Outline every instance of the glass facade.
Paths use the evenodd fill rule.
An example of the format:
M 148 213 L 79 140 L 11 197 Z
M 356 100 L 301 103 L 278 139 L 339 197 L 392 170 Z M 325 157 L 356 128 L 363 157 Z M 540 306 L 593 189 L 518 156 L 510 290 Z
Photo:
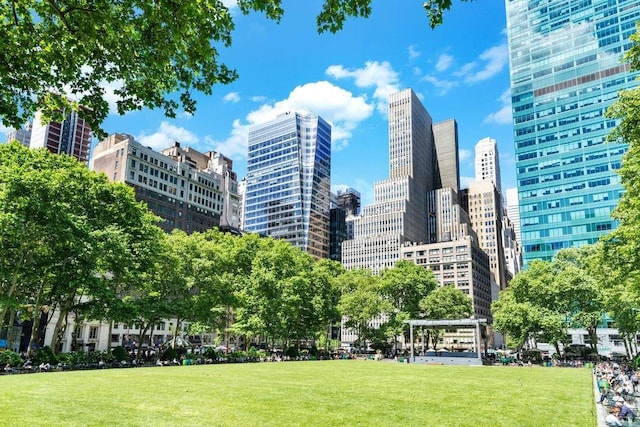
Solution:
M 512 102 L 521 233 L 525 264 L 535 259 L 551 259 L 559 249 L 593 243 L 616 227 L 618 223 L 609 216 L 623 192 L 617 172 L 626 149 L 625 145 L 606 143 L 606 136 L 616 124 L 604 117 L 607 107 L 615 101 L 620 90 L 634 87 L 637 73 L 630 73 L 627 65 L 621 62 L 622 56 L 630 47 L 629 36 L 635 32 L 635 23 L 640 17 L 640 2 L 628 0 L 506 0 L 507 28 L 509 42 Z
M 317 258 L 327 258 L 329 254 L 330 163 L 331 153 L 331 126 L 318 115 L 302 115 L 298 113 L 286 113 L 269 122 L 253 127 L 249 132 L 244 222 L 245 230 L 289 241 Z

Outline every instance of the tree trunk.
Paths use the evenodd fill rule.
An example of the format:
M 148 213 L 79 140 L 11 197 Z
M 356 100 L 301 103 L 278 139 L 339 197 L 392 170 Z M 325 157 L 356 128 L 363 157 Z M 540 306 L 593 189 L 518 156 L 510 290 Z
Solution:
M 57 354 L 57 349 L 59 341 L 61 336 L 65 331 L 68 324 L 68 315 L 71 310 L 72 305 L 75 297 L 75 293 L 74 291 L 73 296 L 65 301 L 65 304 L 61 304 L 59 310 L 59 317 L 54 328 L 51 345 L 54 354 Z
M 14 309 L 10 309 L 9 314 L 9 319 L 7 329 L 7 350 L 13 350 L 13 343 L 15 339 L 14 336 L 14 326 L 13 326 L 15 319 L 16 310 Z
M 556 339 L 553 344 L 556 351 L 556 354 L 558 354 L 558 357 L 561 357 L 562 355 L 560 351 L 559 344 L 559 343 Z
M 58 344 L 60 340 L 60 336 L 65 333 L 67 324 L 67 317 L 69 310 L 60 308 L 59 316 L 53 331 L 53 334 L 51 344 L 52 351 L 57 355 L 57 350 Z
M 587 330 L 590 341 L 590 343 L 591 349 L 597 353 L 597 326 L 590 326 Z
M 4 296 L 7 300 L 12 298 L 18 286 L 19 282 L 19 275 L 14 271 L 18 270 L 24 266 L 30 264 L 33 259 L 32 253 L 29 250 L 26 255 L 22 258 L 20 258 L 13 273 L 11 276 L 10 286 L 8 291 L 6 295 Z M 2 305 L 0 308 L 0 331 L 4 328 L 5 317 L 9 308 L 10 307 Z M 8 327 L 12 327 L 11 323 Z
M 5 318 L 10 307 L 8 306 L 2 305 L 0 312 L 0 331 L 5 327 L 5 323 Z M 5 299 L 11 299 L 17 287 L 17 275 L 14 274 L 12 278 L 12 283 L 10 287 L 7 295 L 5 295 Z M 6 326 L 8 330 L 14 325 L 10 323 Z
M 137 353 L 136 358 L 137 360 L 141 352 L 141 351 L 144 339 L 145 336 L 150 327 L 152 326 L 154 321 L 150 319 L 150 321 L 146 323 L 144 322 L 142 323 L 143 327 L 140 331 L 138 337 Z M 174 345 L 175 343 L 175 336 L 174 338 Z
M 631 357 L 630 345 L 631 345 L 629 338 L 625 333 L 623 336 L 623 342 L 625 349 L 625 351 L 628 357 Z
M 113 330 L 113 323 L 114 323 L 112 318 L 106 320 L 110 321 L 109 322 L 108 339 L 108 346 L 107 350 L 111 355 L 112 347 L 112 340 L 111 338 Z M 118 275 L 114 275 L 113 279 L 112 279 L 114 283 L 114 293 L 117 299 L 117 297 L 118 297 L 121 280 Z M 114 316 L 110 316 L 108 317 L 112 317 Z M 122 342 L 121 339 L 120 342 Z

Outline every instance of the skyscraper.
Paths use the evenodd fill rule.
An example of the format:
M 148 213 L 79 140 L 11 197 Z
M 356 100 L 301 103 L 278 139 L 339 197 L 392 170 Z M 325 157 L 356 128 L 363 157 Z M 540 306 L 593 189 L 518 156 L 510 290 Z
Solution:
M 363 208 L 360 216 L 354 218 L 354 237 L 344 241 L 342 247 L 342 263 L 347 269 L 366 268 L 376 274 L 387 268 L 391 268 L 400 259 L 409 260 L 434 271 L 434 275 L 442 285 L 452 285 L 471 297 L 475 317 L 489 319 L 492 294 L 489 258 L 478 245 L 476 233 L 471 229 L 468 216 L 459 203 L 459 176 L 457 123 L 452 119 L 434 124 L 428 112 L 412 90 L 407 89 L 389 95 L 389 179 L 376 182 L 374 188 L 374 203 Z M 345 328 L 343 320 L 341 335 L 343 343 L 355 340 L 355 331 Z M 376 328 L 386 321 L 386 314 L 371 320 L 369 327 Z
M 521 245 L 520 221 L 519 204 L 518 197 L 517 188 L 508 188 L 506 191 L 506 209 L 507 215 L 511 221 L 517 242 Z
M 252 127 L 249 132 L 244 230 L 286 240 L 317 258 L 328 258 L 329 254 L 330 174 L 331 146 L 331 126 L 318 115 L 289 112 L 280 115 L 272 121 Z
M 501 197 L 493 182 L 488 179 L 469 182 L 469 188 L 463 191 L 463 205 L 467 210 L 472 226 L 478 237 L 479 245 L 489 257 L 492 279 L 500 289 L 504 289 L 507 285 L 506 267 L 503 243 L 503 225 Z
M 31 131 L 31 136 L 29 146 L 31 148 L 46 148 L 51 152 L 55 154 L 67 154 L 72 156 L 84 163 L 88 163 L 90 145 L 92 136 L 91 130 L 86 122 L 80 117 L 76 111 L 70 111 L 65 114 L 65 119 L 61 122 L 54 122 L 42 123 L 42 119 L 41 112 L 36 112 Z
M 481 181 L 486 180 L 492 182 L 499 193 L 502 193 L 498 149 L 496 140 L 488 137 L 480 140 L 475 146 L 475 181 Z
M 367 268 L 376 273 L 386 268 L 391 268 L 400 257 L 400 247 L 406 241 L 427 243 L 426 193 L 434 188 L 436 155 L 432 127 L 431 117 L 414 92 L 410 88 L 389 95 L 389 179 L 376 182 L 374 188 L 374 203 L 363 208 L 360 217 L 354 218 L 354 239 L 342 242 L 342 263 L 347 268 Z
M 524 0 L 507 0 L 506 5 L 511 74 L 511 89 L 516 151 L 517 180 L 520 204 L 520 223 L 525 265 L 533 259 L 550 259 L 559 249 L 593 243 L 618 225 L 610 216 L 622 193 L 620 179 L 616 172 L 627 146 L 618 144 L 605 144 L 607 134 L 616 123 L 603 117 L 607 107 L 616 100 L 618 91 L 635 86 L 635 74 L 630 73 L 628 64 L 621 63 L 622 56 L 630 47 L 629 36 L 635 32 L 635 22 L 640 16 L 640 2 L 600 0 L 573 2 L 561 0 L 536 1 Z
M 329 259 L 340 262 L 342 258 L 342 241 L 353 238 L 353 221 L 356 215 L 359 214 L 361 194 L 352 188 L 344 190 L 339 190 L 335 195 L 331 193 L 330 228 L 330 248 Z

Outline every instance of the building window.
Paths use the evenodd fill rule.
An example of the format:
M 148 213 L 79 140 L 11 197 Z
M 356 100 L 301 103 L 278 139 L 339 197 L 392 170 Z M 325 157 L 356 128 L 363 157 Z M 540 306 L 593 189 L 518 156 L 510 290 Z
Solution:
M 98 336 L 98 327 L 96 326 L 91 326 L 89 332 L 89 339 L 95 340 Z

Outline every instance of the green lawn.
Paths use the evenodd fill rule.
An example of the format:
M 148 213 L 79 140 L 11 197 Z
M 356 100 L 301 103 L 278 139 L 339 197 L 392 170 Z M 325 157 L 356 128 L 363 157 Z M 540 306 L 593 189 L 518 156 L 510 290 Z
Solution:
M 348 360 L 343 361 L 266 363 L 115 369 L 0 376 L 0 425 L 13 426 L 199 426 L 460 426 L 596 426 L 592 379 L 589 369 L 525 367 L 455 367 Z

